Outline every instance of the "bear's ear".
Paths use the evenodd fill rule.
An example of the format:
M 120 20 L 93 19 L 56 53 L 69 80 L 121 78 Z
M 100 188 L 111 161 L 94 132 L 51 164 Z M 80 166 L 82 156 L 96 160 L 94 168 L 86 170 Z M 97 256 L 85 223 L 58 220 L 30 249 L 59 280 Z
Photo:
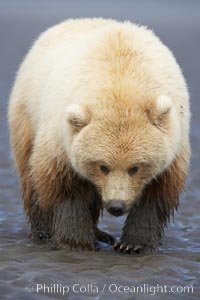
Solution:
M 173 105 L 172 106 L 172 101 L 168 96 L 162 95 L 158 97 L 155 102 L 151 103 L 150 107 L 147 110 L 147 114 L 152 124 L 158 127 L 164 127 L 164 125 L 165 125 L 171 110 Z
M 72 104 L 68 106 L 66 112 L 66 117 L 67 121 L 75 131 L 79 131 L 84 127 L 89 124 L 89 123 L 91 119 L 91 115 L 88 109 L 85 108 L 77 104 Z

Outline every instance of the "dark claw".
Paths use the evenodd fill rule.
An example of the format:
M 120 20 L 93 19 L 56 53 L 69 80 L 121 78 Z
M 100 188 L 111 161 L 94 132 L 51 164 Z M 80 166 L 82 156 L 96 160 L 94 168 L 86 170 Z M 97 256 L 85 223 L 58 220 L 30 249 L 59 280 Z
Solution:
M 126 252 L 128 253 L 132 253 L 131 252 L 133 249 L 134 248 L 133 245 L 128 245 L 126 248 Z
M 44 236 L 42 232 L 38 232 L 38 235 L 37 235 L 40 240 L 44 238 Z
M 148 247 L 144 245 L 138 245 L 134 246 L 133 244 L 129 244 L 120 242 L 116 242 L 114 245 L 114 250 L 120 250 L 118 251 L 123 252 L 128 254 L 135 253 L 140 254 L 145 253 L 143 254 L 148 253 L 155 251 L 155 249 L 151 247 Z
M 138 246 L 135 246 L 133 250 L 135 251 L 133 252 L 140 253 L 142 249 L 143 248 L 139 245 L 136 245 Z
M 121 244 L 119 250 L 120 248 L 121 253 L 126 247 L 126 244 Z
M 45 239 L 48 240 L 49 240 L 51 236 L 49 235 L 51 234 L 45 234 Z
M 118 250 L 119 246 L 120 248 L 121 242 L 116 242 L 114 245 L 114 249 L 117 250 Z

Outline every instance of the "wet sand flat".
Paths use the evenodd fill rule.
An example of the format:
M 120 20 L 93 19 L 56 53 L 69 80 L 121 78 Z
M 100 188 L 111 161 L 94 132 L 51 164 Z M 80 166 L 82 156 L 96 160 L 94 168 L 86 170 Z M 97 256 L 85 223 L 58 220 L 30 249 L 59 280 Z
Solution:
M 199 80 L 200 76 L 200 62 L 199 58 L 200 40 L 200 2 L 193 0 L 155 1 L 157 0 L 141 1 L 104 1 L 80 1 L 48 0 L 34 1 L 16 0 L 16 1 L 0 1 L 0 299 L 103 299 L 177 299 L 200 299 L 200 293 L 200 186 L 200 106 L 199 102 L 200 88 Z M 115 252 L 108 246 L 101 244 L 101 251 L 94 253 L 87 252 L 67 253 L 63 251 L 53 251 L 45 245 L 33 242 L 28 238 L 29 232 L 21 202 L 18 178 L 13 169 L 11 155 L 9 147 L 9 136 L 6 117 L 6 112 L 9 94 L 18 67 L 24 56 L 40 32 L 53 25 L 65 19 L 75 17 L 99 17 L 113 17 L 120 20 L 128 19 L 134 22 L 144 24 L 153 29 L 156 33 L 172 50 L 181 66 L 188 83 L 191 99 L 192 118 L 191 127 L 192 157 L 190 178 L 188 178 L 187 189 L 181 199 L 179 210 L 166 233 L 161 247 L 158 253 L 147 255 L 127 255 Z M 124 219 L 111 217 L 105 213 L 100 223 L 100 227 L 110 232 L 119 238 L 121 229 Z M 187 286 L 192 286 L 194 290 L 187 290 Z M 136 286 L 141 286 L 137 293 Z

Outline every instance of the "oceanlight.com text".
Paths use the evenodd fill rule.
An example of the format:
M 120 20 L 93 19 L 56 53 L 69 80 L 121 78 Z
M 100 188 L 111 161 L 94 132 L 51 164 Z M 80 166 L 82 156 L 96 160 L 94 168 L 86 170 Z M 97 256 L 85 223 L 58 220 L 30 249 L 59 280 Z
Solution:
M 182 286 L 172 285 L 174 286 L 162 285 L 157 284 L 155 285 L 146 284 L 134 285 L 121 285 L 116 283 L 106 284 L 106 283 L 102 285 L 90 283 L 86 284 L 75 283 L 71 285 L 66 284 L 57 284 L 59 283 L 53 284 L 39 283 L 34 286 L 27 286 L 26 289 L 27 291 L 39 294 L 59 294 L 64 296 L 68 294 L 80 294 L 97 295 L 106 293 L 107 294 L 130 294 L 134 295 L 139 294 L 147 294 L 151 295 L 162 294 L 193 294 L 194 290 L 193 286 Z

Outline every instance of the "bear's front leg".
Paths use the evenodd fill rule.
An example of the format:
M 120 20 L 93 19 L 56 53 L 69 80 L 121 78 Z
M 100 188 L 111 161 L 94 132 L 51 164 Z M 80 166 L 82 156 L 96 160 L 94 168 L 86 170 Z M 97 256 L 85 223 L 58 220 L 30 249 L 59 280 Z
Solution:
M 66 199 L 66 201 L 62 203 L 57 205 L 54 209 L 53 227 L 52 242 L 53 248 L 57 250 L 61 249 L 72 250 L 88 250 L 92 251 L 96 250 L 95 243 L 95 235 L 93 227 L 93 223 L 91 217 L 89 209 L 86 203 L 78 197 L 74 197 L 73 199 Z
M 159 208 L 155 202 L 150 204 L 147 200 L 147 202 L 141 200 L 138 204 L 134 204 L 130 211 L 124 224 L 122 236 L 120 241 L 114 245 L 114 249 L 122 251 L 128 253 L 145 253 L 155 251 L 160 244 L 161 239 L 163 234 L 163 222 L 159 212 Z

